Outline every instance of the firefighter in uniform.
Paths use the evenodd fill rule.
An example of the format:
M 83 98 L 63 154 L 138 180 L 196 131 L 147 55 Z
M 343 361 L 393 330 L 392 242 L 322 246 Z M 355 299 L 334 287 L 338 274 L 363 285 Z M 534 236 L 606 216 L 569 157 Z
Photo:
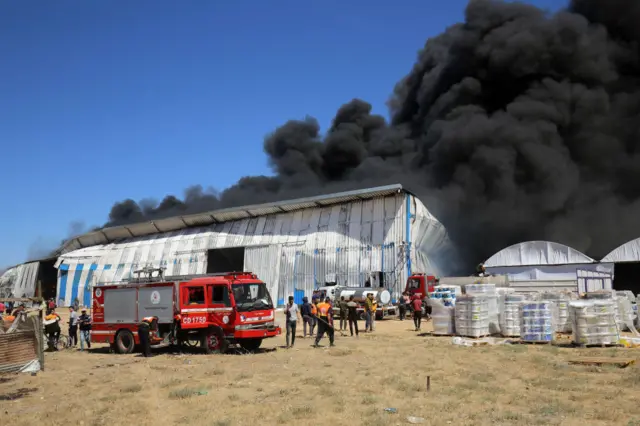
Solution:
M 138 335 L 140 343 L 142 349 L 142 353 L 144 357 L 151 357 L 150 338 L 150 329 L 155 317 L 144 317 L 138 327 Z

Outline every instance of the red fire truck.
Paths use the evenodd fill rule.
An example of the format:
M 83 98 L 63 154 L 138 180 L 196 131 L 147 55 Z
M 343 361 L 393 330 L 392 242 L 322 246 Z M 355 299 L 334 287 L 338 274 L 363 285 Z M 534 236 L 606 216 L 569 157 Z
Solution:
M 208 353 L 224 353 L 230 344 L 236 344 L 248 351 L 258 350 L 263 339 L 279 335 L 282 329 L 274 323 L 275 316 L 274 307 L 266 285 L 252 272 L 233 272 L 184 277 L 164 278 L 161 270 L 158 277 L 151 278 L 152 273 L 145 269 L 149 277 L 124 284 L 96 286 L 93 291 L 93 325 L 91 333 L 91 342 L 111 344 L 113 350 L 118 353 L 132 353 L 139 342 L 137 328 L 143 318 L 154 317 L 150 329 L 151 347 L 177 345 L 200 346 Z
M 423 273 L 413 273 L 407 280 L 407 284 L 404 292 L 408 292 L 410 296 L 417 295 L 423 299 L 427 297 L 428 293 L 433 293 L 435 285 L 437 280 L 436 276 L 432 275 L 428 275 Z

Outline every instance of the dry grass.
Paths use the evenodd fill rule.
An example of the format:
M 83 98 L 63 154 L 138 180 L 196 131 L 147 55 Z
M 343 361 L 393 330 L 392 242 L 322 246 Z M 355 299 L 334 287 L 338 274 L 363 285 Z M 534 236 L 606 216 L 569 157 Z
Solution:
M 234 425 L 279 424 L 388 425 L 405 424 L 407 415 L 423 417 L 432 425 L 640 425 L 640 369 L 637 365 L 626 369 L 588 367 L 569 365 L 567 359 L 577 356 L 634 356 L 639 350 L 613 349 L 572 349 L 544 346 L 525 346 L 459 347 L 451 345 L 449 338 L 422 337 L 411 331 L 409 322 L 380 321 L 375 335 L 362 335 L 358 340 L 337 335 L 335 348 L 312 349 L 310 340 L 298 339 L 293 350 L 276 349 L 253 355 L 208 356 L 197 354 L 180 356 L 164 353 L 147 360 L 136 355 L 122 356 L 110 354 L 100 347 L 90 353 L 70 351 L 46 355 L 46 371 L 34 377 L 25 374 L 9 376 L 2 383 L 0 395 L 38 388 L 15 400 L 0 400 L 0 412 L 15 426 L 38 424 L 127 425 Z M 285 344 L 283 336 L 265 342 L 265 348 L 272 349 Z M 426 376 L 431 376 L 431 392 L 426 391 Z M 397 415 L 384 412 L 386 407 L 397 408 Z

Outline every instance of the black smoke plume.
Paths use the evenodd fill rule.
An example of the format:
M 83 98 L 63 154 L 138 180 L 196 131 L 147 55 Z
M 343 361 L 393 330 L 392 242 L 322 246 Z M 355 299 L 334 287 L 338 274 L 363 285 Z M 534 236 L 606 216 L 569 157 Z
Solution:
M 597 257 L 640 234 L 640 3 L 636 0 L 573 0 L 566 9 L 552 15 L 531 5 L 487 0 L 474 0 L 466 6 L 465 21 L 426 41 L 410 73 L 397 84 L 389 102 L 391 121 L 372 113 L 370 104 L 356 99 L 340 107 L 329 130 L 323 136 L 315 118 L 286 122 L 265 139 L 264 148 L 276 176 L 243 177 L 237 184 L 219 194 L 196 186 L 188 189 L 183 200 L 168 195 L 160 204 L 127 200 L 112 206 L 108 226 L 211 209 L 263 202 L 398 182 L 415 192 L 446 226 L 470 267 L 504 247 L 523 240 L 540 239 L 562 242 Z

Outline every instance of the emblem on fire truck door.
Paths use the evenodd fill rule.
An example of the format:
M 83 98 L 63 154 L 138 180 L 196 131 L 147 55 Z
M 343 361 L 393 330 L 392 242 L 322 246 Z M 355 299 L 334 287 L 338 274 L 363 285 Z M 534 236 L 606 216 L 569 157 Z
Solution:
M 96 296 L 97 297 L 101 297 L 102 293 L 101 289 L 97 289 L 95 294 Z
M 150 296 L 150 300 L 152 304 L 157 305 L 160 301 L 160 295 L 158 291 L 153 291 Z

